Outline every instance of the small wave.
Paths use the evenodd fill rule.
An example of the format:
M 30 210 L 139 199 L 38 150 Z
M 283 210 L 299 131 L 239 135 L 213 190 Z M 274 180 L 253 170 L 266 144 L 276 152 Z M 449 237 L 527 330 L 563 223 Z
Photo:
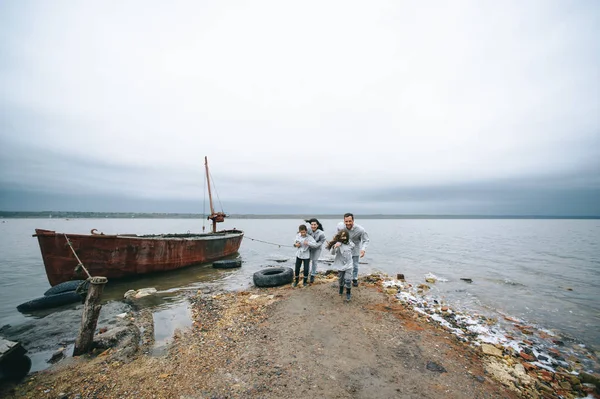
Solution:
M 430 272 L 428 272 L 425 276 L 425 280 L 428 282 L 432 283 L 437 282 L 446 282 L 450 281 L 448 279 L 439 277 Z
M 266 260 L 271 261 L 277 262 L 279 263 L 286 262 L 292 258 L 278 254 L 273 254 L 266 257 Z
M 502 281 L 503 284 L 514 286 L 521 286 L 525 287 L 526 285 L 522 283 L 511 280 L 507 278 Z

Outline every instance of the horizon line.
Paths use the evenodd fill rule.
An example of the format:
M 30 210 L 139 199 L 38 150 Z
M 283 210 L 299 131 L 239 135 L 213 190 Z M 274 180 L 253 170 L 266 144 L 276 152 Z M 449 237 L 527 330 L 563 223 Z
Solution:
M 361 214 L 355 213 L 354 218 L 451 218 L 506 219 L 600 219 L 600 215 L 554 215 L 532 214 L 514 215 L 516 214 L 492 214 L 488 215 L 482 214 L 399 214 L 369 213 Z M 69 211 L 6 211 L 0 210 L 0 218 L 38 217 L 56 215 L 62 217 L 68 216 L 75 218 L 78 216 L 110 216 L 114 217 L 125 216 L 129 217 L 136 216 L 166 216 L 205 217 L 209 215 L 205 213 L 173 212 L 123 212 Z M 337 218 L 342 218 L 344 214 L 330 213 L 317 214 L 313 213 L 275 213 L 271 214 L 245 213 L 232 213 L 227 216 L 233 219 L 240 218 L 303 218 L 318 217 L 326 219 Z

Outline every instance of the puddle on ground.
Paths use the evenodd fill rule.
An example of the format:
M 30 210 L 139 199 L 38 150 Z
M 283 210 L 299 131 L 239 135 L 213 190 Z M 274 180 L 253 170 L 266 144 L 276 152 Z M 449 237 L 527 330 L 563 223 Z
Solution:
M 167 307 L 159 311 L 153 312 L 154 332 L 154 344 L 151 353 L 154 356 L 160 356 L 165 354 L 167 346 L 171 341 L 177 329 L 184 329 L 192 325 L 192 318 L 189 301 L 185 300 L 177 304 L 171 304 Z
M 25 354 L 32 360 L 32 365 L 29 373 L 45 370 L 46 368 L 50 367 L 51 363 L 50 360 L 55 352 L 64 347 L 63 356 L 58 358 L 58 361 L 62 361 L 67 357 L 71 357 L 74 349 L 74 344 L 70 344 L 55 350 L 47 350 L 36 352 L 29 352 Z

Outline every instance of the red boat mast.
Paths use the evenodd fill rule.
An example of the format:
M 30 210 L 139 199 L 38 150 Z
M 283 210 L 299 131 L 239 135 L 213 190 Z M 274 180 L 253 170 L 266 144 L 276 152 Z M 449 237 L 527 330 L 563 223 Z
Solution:
M 210 175 L 208 165 L 207 157 L 205 155 L 205 163 L 206 175 L 208 186 L 208 190 L 211 214 L 209 215 L 207 219 L 212 221 L 212 232 L 215 233 L 217 232 L 216 226 L 218 222 L 224 222 L 224 220 L 227 215 L 223 212 L 215 212 L 214 209 L 211 191 Z

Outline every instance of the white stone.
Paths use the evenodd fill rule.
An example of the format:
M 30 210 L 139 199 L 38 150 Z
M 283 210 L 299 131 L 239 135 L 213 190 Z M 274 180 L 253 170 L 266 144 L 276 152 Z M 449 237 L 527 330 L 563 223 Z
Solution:
M 125 299 L 135 298 L 139 298 L 147 296 L 155 293 L 158 291 L 154 288 L 141 288 L 143 289 L 135 290 L 128 290 L 124 295 Z
M 139 298 L 143 297 L 148 296 L 157 292 L 158 291 L 154 288 L 145 288 L 138 290 L 135 296 L 135 298 Z

